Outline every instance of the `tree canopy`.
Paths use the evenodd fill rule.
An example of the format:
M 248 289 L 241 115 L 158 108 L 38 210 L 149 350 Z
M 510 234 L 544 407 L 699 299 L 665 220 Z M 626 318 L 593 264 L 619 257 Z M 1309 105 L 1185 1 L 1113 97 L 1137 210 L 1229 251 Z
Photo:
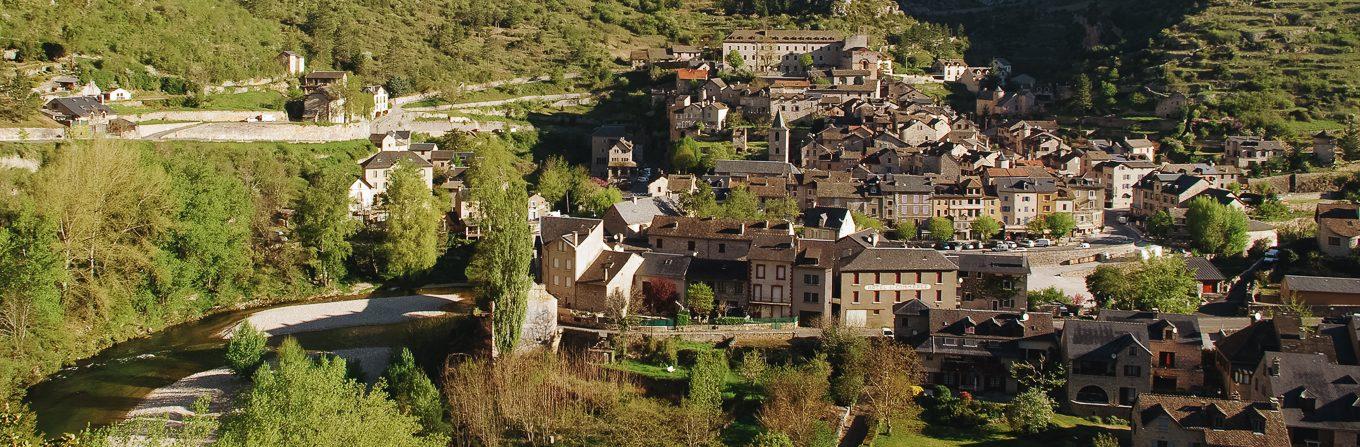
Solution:
M 424 273 L 434 266 L 439 254 L 440 230 L 442 226 L 443 210 L 430 189 L 429 181 L 422 177 L 419 168 L 399 163 L 391 172 L 388 187 L 383 199 L 383 209 L 386 214 L 382 239 L 379 250 L 384 260 L 382 275 L 388 278 L 407 278 Z
M 1244 212 L 1220 203 L 1211 197 L 1201 195 L 1191 200 L 1186 209 L 1186 223 L 1191 242 L 1196 249 L 1203 253 L 1225 255 L 1240 254 L 1246 250 L 1248 241 L 1248 220 Z
M 473 256 L 467 268 L 467 276 L 477 288 L 480 305 L 491 308 L 495 346 L 503 352 L 511 352 L 518 342 L 526 310 L 529 289 L 531 285 L 529 270 L 533 256 L 532 233 L 528 223 L 527 206 L 527 187 L 518 166 L 518 160 L 512 153 L 507 143 L 498 137 L 491 136 L 478 139 L 474 148 L 474 158 L 466 175 L 473 197 L 482 213 L 477 222 L 484 236 L 477 242 Z
M 1086 278 L 1088 288 L 1102 306 L 1132 310 L 1155 310 L 1171 313 L 1193 313 L 1199 308 L 1200 299 L 1196 291 L 1198 284 L 1182 257 L 1168 256 L 1155 258 L 1124 266 L 1102 265 Z

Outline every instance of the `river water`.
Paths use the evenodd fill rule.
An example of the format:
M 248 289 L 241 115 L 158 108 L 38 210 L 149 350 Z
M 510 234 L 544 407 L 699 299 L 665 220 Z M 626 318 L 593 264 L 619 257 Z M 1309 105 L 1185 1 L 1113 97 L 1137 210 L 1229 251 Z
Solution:
M 148 336 L 120 343 L 60 371 L 28 389 L 26 402 L 36 414 L 39 430 L 51 437 L 80 430 L 88 426 L 98 427 L 118 421 L 152 391 L 196 373 L 224 366 L 225 341 L 216 336 L 251 314 L 274 306 L 251 309 L 220 312 L 196 321 L 173 326 Z M 460 317 L 448 316 L 439 318 L 417 319 L 395 324 L 344 328 L 293 334 L 305 349 L 319 351 L 371 347 L 409 347 L 421 358 L 437 358 L 446 345 L 450 329 Z M 284 338 L 276 336 L 269 341 L 276 346 Z

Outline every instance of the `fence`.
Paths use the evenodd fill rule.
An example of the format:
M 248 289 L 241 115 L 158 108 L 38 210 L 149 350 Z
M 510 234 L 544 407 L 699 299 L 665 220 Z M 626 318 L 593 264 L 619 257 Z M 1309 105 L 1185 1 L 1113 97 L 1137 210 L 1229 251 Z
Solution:
M 720 317 L 711 322 L 703 323 L 691 323 L 688 325 L 697 326 L 703 326 L 707 325 L 720 326 L 753 325 L 769 325 L 773 329 L 782 329 L 783 325 L 787 324 L 796 326 L 798 321 L 798 317 L 768 318 L 724 317 Z M 674 319 L 649 319 L 639 322 L 638 326 L 651 327 L 672 327 L 676 326 Z

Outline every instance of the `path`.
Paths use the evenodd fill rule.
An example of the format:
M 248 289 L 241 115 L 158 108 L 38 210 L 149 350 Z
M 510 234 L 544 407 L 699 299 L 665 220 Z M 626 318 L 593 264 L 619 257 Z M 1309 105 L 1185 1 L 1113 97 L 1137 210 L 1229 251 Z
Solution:
M 351 327 L 396 324 L 407 320 L 446 314 L 451 306 L 465 298 L 461 294 L 428 294 L 394 297 L 362 299 L 282 307 L 258 312 L 246 318 L 255 328 L 273 336 Z M 225 338 L 229 337 L 229 331 L 218 335 Z
M 412 108 L 409 110 L 416 111 L 428 111 L 451 110 L 469 109 L 495 107 L 517 102 L 534 101 L 557 101 L 581 99 L 590 97 L 594 94 L 587 92 L 568 93 L 543 95 L 530 95 L 513 97 L 504 99 L 439 105 L 430 107 Z

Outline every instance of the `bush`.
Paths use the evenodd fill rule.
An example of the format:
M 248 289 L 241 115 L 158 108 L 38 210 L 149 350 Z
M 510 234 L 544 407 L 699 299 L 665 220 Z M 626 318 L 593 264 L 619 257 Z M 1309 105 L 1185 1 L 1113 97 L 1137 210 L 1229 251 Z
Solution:
M 674 339 L 669 337 L 659 338 L 649 336 L 645 336 L 642 341 L 640 356 L 644 361 L 654 364 L 669 365 L 675 365 L 678 360 L 678 346 Z
M 243 323 L 237 328 L 227 346 L 225 355 L 228 367 L 236 374 L 242 376 L 250 376 L 262 364 L 264 355 L 267 351 L 267 337 L 261 332 L 257 330 L 248 321 Z
M 1053 416 L 1053 404 L 1047 395 L 1039 388 L 1032 388 L 1016 396 L 1005 408 L 1005 417 L 1007 422 L 1013 430 L 1027 434 L 1037 434 L 1047 429 Z
M 938 385 L 935 389 L 935 396 L 931 399 L 925 415 L 927 420 L 933 424 L 949 426 L 966 429 L 981 427 L 990 423 L 989 409 L 979 401 L 975 400 L 967 393 L 961 393 L 957 398 L 945 387 Z
M 675 326 L 685 326 L 690 324 L 691 318 L 688 312 L 678 312 L 675 318 Z

